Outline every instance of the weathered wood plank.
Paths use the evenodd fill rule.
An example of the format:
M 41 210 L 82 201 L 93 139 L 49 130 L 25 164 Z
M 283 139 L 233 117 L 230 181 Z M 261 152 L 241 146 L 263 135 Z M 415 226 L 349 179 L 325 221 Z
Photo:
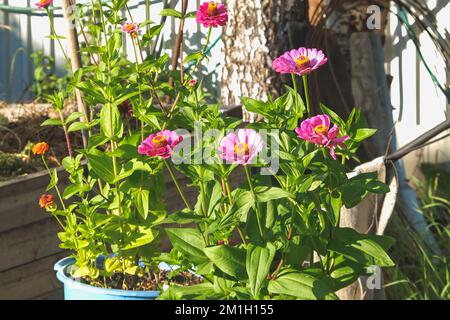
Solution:
M 38 201 L 41 194 L 45 193 L 45 190 L 50 180 L 46 171 L 40 172 L 17 178 L 4 182 L 0 183 L 0 233 L 9 230 L 40 221 L 48 218 L 48 214 L 38 206 Z M 60 184 L 63 189 L 67 182 L 67 175 L 62 168 L 57 168 Z
M 44 294 L 40 296 L 31 299 L 34 300 L 63 300 L 64 298 L 64 289 L 62 288 L 55 290 Z
M 54 292 L 62 287 L 62 283 L 58 281 L 53 270 L 53 265 L 60 259 L 66 256 L 67 252 L 60 252 L 58 254 L 43 258 L 7 271 L 0 272 L 0 299 L 33 299 L 37 298 L 42 299 L 48 297 L 54 296 Z
M 17 228 L 0 234 L 0 271 L 2 271 L 25 264 L 29 262 L 61 252 L 59 246 L 59 240 L 57 237 L 57 232 L 61 231 L 61 228 L 51 216 L 50 218 L 25 226 L 22 228 Z

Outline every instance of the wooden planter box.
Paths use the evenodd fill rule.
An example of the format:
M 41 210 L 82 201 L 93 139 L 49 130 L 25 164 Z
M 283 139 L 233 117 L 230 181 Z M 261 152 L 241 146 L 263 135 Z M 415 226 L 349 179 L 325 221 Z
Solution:
M 39 196 L 44 193 L 49 181 L 49 177 L 46 171 L 43 171 L 7 181 L 0 184 L 0 299 L 62 299 L 62 284 L 56 279 L 53 264 L 68 254 L 59 247 L 59 240 L 56 233 L 62 230 L 56 220 L 38 205 Z M 167 190 L 165 199 L 169 212 L 184 209 L 184 205 L 169 175 L 165 176 Z M 197 196 L 196 190 L 185 186 L 191 182 L 176 172 L 179 183 L 185 191 L 186 197 L 191 204 L 195 204 Z M 67 174 L 61 166 L 58 171 L 61 190 L 67 183 Z M 231 185 L 236 185 L 237 181 L 242 181 L 244 177 L 243 172 L 232 177 Z M 171 245 L 167 238 L 163 238 L 161 245 L 163 250 L 169 250 Z
M 56 220 L 49 214 L 39 207 L 38 202 L 40 196 L 44 193 L 49 181 L 49 177 L 46 170 L 0 183 L 0 299 L 62 299 L 62 284 L 56 279 L 53 264 L 68 254 L 59 247 L 59 241 L 57 234 L 61 229 Z M 166 202 L 169 212 L 183 209 L 184 205 L 177 191 L 168 174 L 166 174 Z M 189 202 L 193 204 L 196 202 L 197 194 L 195 190 L 185 186 L 191 182 L 180 174 L 176 174 L 180 184 L 184 189 Z M 61 190 L 65 188 L 68 175 L 61 166 L 57 169 Z M 243 181 L 244 177 L 243 172 L 232 177 L 231 185 L 235 185 L 239 181 Z M 235 116 L 240 116 L 241 108 L 230 108 L 226 113 Z M 170 248 L 170 243 L 167 238 L 162 241 L 162 247 L 165 251 Z
M 18 178 L 0 184 L 0 299 L 47 299 L 62 298 L 61 283 L 56 279 L 53 267 L 55 262 L 68 254 L 59 247 L 59 240 L 56 233 L 62 230 L 54 218 L 39 207 L 38 202 L 40 195 L 44 193 L 49 181 L 49 175 L 45 171 Z M 174 185 L 167 173 L 166 178 L 167 189 L 166 200 L 169 212 L 185 208 Z M 60 187 L 64 188 L 67 181 L 67 175 L 62 167 L 57 169 L 59 173 Z M 197 195 L 195 190 L 191 188 L 185 188 L 186 196 L 191 203 L 195 203 Z M 186 178 L 179 176 L 180 185 L 186 186 L 189 182 Z M 170 247 L 167 240 L 162 245 L 166 248 Z

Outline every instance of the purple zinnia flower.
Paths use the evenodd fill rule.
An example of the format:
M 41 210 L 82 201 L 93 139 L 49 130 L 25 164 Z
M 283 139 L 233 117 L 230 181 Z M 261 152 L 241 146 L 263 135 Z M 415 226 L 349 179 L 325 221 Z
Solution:
M 234 164 L 238 164 L 245 165 L 250 164 L 253 159 L 261 152 L 264 143 L 262 137 L 255 130 L 251 129 L 239 129 L 236 136 L 236 133 L 231 133 L 224 137 L 221 142 L 219 149 L 221 152 L 220 157 L 225 160 Z
M 344 142 L 349 139 L 348 135 L 338 138 L 340 128 L 335 124 L 330 130 L 330 120 L 328 115 L 319 115 L 308 119 L 304 120 L 299 127 L 295 129 L 295 131 L 301 139 L 302 139 L 320 146 L 322 146 L 330 149 L 330 154 L 335 161 L 336 159 L 335 148 L 338 146 L 345 148 Z
M 173 148 L 180 143 L 183 139 L 183 137 L 178 135 L 176 132 L 169 130 L 165 130 L 157 133 L 152 134 L 142 142 L 138 148 L 138 152 L 143 155 L 146 155 L 152 157 L 159 156 L 164 159 L 170 158 Z
M 298 49 L 299 50 L 294 49 L 285 53 L 273 61 L 273 68 L 278 72 L 284 74 L 296 74 L 300 76 L 306 75 L 317 69 L 323 65 L 327 62 L 327 58 L 322 51 L 314 48 L 312 49 L 302 47 Z
M 208 2 L 204 2 L 199 8 L 196 15 L 196 21 L 201 24 L 205 27 L 213 27 L 215 28 L 219 26 L 225 26 L 228 20 L 228 15 L 226 6 L 224 4 L 213 1 Z

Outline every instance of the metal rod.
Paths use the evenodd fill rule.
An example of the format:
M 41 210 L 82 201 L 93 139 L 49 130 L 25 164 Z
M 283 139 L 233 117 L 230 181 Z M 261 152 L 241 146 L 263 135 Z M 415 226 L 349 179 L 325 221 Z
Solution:
M 446 120 L 437 126 L 423 134 L 417 138 L 386 157 L 385 161 L 396 161 L 402 158 L 406 155 L 415 150 L 422 145 L 431 139 L 435 137 L 446 130 L 450 129 L 450 119 Z

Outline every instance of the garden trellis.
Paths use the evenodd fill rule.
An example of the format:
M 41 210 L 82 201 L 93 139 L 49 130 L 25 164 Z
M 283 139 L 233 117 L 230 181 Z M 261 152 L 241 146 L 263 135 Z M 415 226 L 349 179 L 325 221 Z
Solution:
M 0 59 L 2 63 L 0 70 L 0 99 L 12 102 L 31 100 L 32 96 L 30 90 L 33 80 L 35 67 L 30 58 L 30 54 L 41 50 L 46 55 L 54 58 L 56 63 L 55 68 L 56 74 L 60 76 L 64 74 L 65 65 L 64 58 L 57 46 L 56 40 L 48 38 L 51 32 L 45 13 L 35 9 L 33 0 L 0 0 Z M 152 21 L 159 23 L 160 19 L 159 12 L 163 7 L 179 7 L 179 0 L 130 0 L 130 9 L 138 21 L 146 21 L 148 15 Z M 220 82 L 220 70 L 216 67 L 220 61 L 221 44 L 220 39 L 220 32 L 215 30 L 211 36 L 216 45 L 210 49 L 212 57 L 207 69 L 202 72 L 211 81 L 216 84 Z M 173 18 L 169 17 L 171 23 L 167 23 L 159 43 L 163 51 L 169 52 L 171 47 L 171 41 L 175 39 L 175 35 L 178 29 L 178 24 Z M 54 15 L 54 21 L 57 33 L 63 36 L 67 36 L 67 26 L 58 2 L 55 2 Z M 192 48 L 200 48 L 201 44 L 199 36 L 200 28 L 193 22 L 188 22 L 186 38 L 188 38 Z M 188 11 L 193 11 L 199 4 L 200 0 L 189 1 Z M 129 40 L 124 39 L 127 43 L 127 52 L 131 60 L 133 56 L 132 46 Z M 82 4 L 90 2 L 85 0 L 78 0 L 76 4 Z M 152 9 L 149 13 L 146 8 L 147 3 L 152 5 Z M 67 41 L 63 40 L 63 45 L 68 46 Z

